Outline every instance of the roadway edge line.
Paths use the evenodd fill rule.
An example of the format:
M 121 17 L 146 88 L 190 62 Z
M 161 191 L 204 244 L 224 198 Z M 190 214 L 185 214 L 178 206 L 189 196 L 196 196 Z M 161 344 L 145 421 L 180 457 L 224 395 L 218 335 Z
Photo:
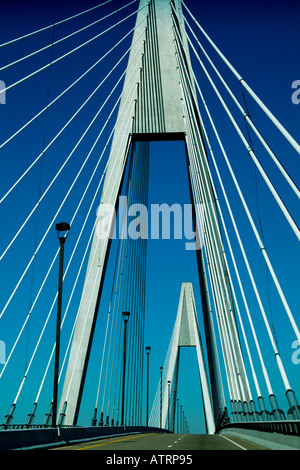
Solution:
M 247 450 L 247 449 L 238 444 L 232 440 L 228 438 L 221 434 L 219 434 L 221 437 L 229 441 L 239 447 L 243 450 Z

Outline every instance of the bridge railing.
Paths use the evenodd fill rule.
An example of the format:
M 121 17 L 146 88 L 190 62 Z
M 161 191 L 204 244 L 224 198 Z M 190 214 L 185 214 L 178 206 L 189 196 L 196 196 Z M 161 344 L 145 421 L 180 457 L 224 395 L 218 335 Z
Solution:
M 281 420 L 279 421 L 271 421 L 241 422 L 229 423 L 220 427 L 216 433 L 220 434 L 238 436 L 238 437 L 255 443 L 266 448 L 273 450 L 300 450 L 300 420 Z
M 291 435 L 300 436 L 300 420 L 291 421 L 292 420 L 278 421 L 264 421 L 240 422 L 230 423 L 223 425 L 219 428 L 218 433 L 225 429 L 239 429 L 254 430 L 264 432 L 275 433 L 279 433 L 287 435 Z
M 0 430 L 13 430 L 32 429 L 47 429 L 52 428 L 52 425 L 44 424 L 3 424 L 1 425 L 0 426 Z M 75 426 L 68 426 L 57 426 L 60 427 L 76 427 Z

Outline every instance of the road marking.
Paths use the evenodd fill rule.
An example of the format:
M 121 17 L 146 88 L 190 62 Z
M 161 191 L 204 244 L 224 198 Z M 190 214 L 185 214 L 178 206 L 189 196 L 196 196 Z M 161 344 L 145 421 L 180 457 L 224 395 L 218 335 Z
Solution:
M 148 433 L 150 434 L 136 435 L 126 438 L 116 440 L 90 446 L 87 446 L 82 448 L 76 449 L 79 450 L 84 450 L 89 449 L 95 447 L 103 446 L 108 445 L 110 444 L 124 441 L 136 438 L 139 438 L 151 435 L 154 433 Z
M 247 449 L 238 444 L 232 440 L 228 438 L 221 434 L 219 434 L 220 436 L 234 444 L 239 447 L 243 450 L 247 450 Z

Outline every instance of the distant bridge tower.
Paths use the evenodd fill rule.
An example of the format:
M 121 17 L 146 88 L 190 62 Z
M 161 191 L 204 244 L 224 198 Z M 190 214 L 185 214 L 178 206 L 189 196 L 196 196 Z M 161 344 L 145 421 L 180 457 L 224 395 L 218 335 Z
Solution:
M 207 433 L 212 435 L 215 431 L 215 422 L 209 384 L 201 338 L 192 283 L 183 283 L 181 289 L 177 315 L 172 335 L 169 354 L 168 362 L 165 369 L 165 384 L 162 402 L 162 427 L 171 428 L 174 422 L 176 398 L 178 387 L 178 376 L 180 353 L 180 348 L 185 347 L 195 347 L 196 349 L 202 393 L 203 405 Z M 168 382 L 170 383 L 170 389 L 169 391 Z
M 130 147 L 133 142 L 157 140 L 182 140 L 186 143 L 189 180 L 195 224 L 200 227 L 207 222 L 213 234 L 214 247 L 208 247 L 215 253 L 213 271 L 223 296 L 218 303 L 220 310 L 217 315 L 222 323 L 226 316 L 226 326 L 222 326 L 225 335 L 230 335 L 230 345 L 224 335 L 225 362 L 228 366 L 229 386 L 233 397 L 242 398 L 247 402 L 251 399 L 235 321 L 234 309 L 223 250 L 214 195 L 210 179 L 207 158 L 195 88 L 185 29 L 183 24 L 180 0 L 150 0 L 140 0 L 140 9 L 138 13 L 126 75 L 100 204 L 110 204 L 116 208 Z M 100 239 L 95 231 L 91 248 L 79 310 L 61 397 L 59 412 L 65 415 L 64 424 L 76 424 L 78 416 L 101 295 L 110 245 L 110 239 Z M 197 255 L 203 314 L 208 355 L 214 419 L 218 419 L 224 407 L 218 370 L 218 361 L 215 337 L 208 294 L 203 252 L 199 248 Z M 205 220 L 199 208 L 199 203 L 206 212 Z M 128 83 L 136 83 L 133 94 Z M 114 221 L 112 217 L 109 223 L 112 230 Z M 178 47 L 182 51 L 182 55 L 177 53 Z

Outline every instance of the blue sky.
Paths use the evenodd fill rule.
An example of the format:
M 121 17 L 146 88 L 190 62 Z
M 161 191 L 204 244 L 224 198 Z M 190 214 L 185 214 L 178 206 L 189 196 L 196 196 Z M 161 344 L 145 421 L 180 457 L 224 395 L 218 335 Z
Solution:
M 187 0 L 187 4 L 199 22 L 238 71 L 295 139 L 299 141 L 300 106 L 292 103 L 292 83 L 299 78 L 298 50 L 299 32 L 296 2 L 202 2 Z M 215 98 L 203 74 L 195 63 L 195 71 L 208 103 L 256 222 L 259 214 L 267 250 L 299 326 L 299 244 L 275 205 L 273 200 Z M 201 307 L 197 276 L 195 253 L 184 250 L 184 240 L 148 240 L 145 345 L 151 345 L 150 400 L 154 397 L 159 378 L 159 368 L 164 361 L 177 312 L 181 282 L 193 281 L 199 315 L 201 319 Z M 86 53 L 79 52 L 7 92 L 5 105 L 0 105 L 1 143 L 63 90 L 107 50 L 107 41 L 118 41 L 134 24 L 131 18 L 125 25 L 87 47 Z M 124 60 L 76 121 L 49 150 L 13 193 L 0 206 L 1 228 L 0 244 L 2 253 L 83 132 L 105 96 L 109 94 L 124 68 Z M 129 38 L 121 49 L 113 52 L 110 61 L 101 64 L 69 94 L 2 149 L 0 179 L 1 197 L 51 140 L 87 97 L 130 44 Z M 88 136 L 81 144 L 66 168 L 63 179 L 57 181 L 11 249 L 0 263 L 1 281 L 1 312 L 48 225 L 84 159 L 110 110 L 108 105 Z M 216 151 L 224 182 L 238 221 L 239 230 L 260 286 L 269 317 L 274 325 L 279 348 L 291 384 L 300 397 L 299 366 L 291 361 L 294 336 L 280 301 L 266 272 L 263 262 L 220 152 Z M 1 7 L 0 29 L 1 43 L 61 20 L 97 4 L 97 1 L 76 1 L 55 2 L 13 1 Z M 149 203 L 189 203 L 184 150 L 181 143 L 153 143 L 151 147 Z M 44 294 L 39 300 L 11 362 L 0 381 L 1 400 L 0 415 L 6 415 L 17 392 L 21 378 L 56 291 L 58 272 L 53 269 Z M 1 320 L 0 339 L 4 341 L 9 353 L 58 245 L 54 227 Z M 204 431 L 194 350 L 187 350 L 182 353 L 178 394 L 193 433 Z M 50 43 L 100 17 L 96 10 L 86 16 L 1 49 L 1 66 Z M 288 146 L 250 98 L 245 95 L 251 115 L 280 160 L 299 186 L 299 156 Z M 96 25 L 90 33 L 83 33 L 70 41 L 46 50 L 38 56 L 0 72 L 0 79 L 9 85 L 64 53 L 100 31 Z M 283 409 L 287 409 L 284 393 L 265 331 L 240 253 L 237 248 L 237 258 L 252 312 L 256 319 L 273 386 Z M 70 220 L 109 133 L 106 129 L 95 151 L 86 165 L 74 190 L 59 215 L 59 219 Z M 287 206 L 299 224 L 298 202 L 252 135 L 255 149 Z M 16 413 L 15 423 L 28 414 L 34 400 L 44 363 L 40 358 L 32 368 L 33 393 L 27 386 L 22 392 L 19 406 Z M 81 207 L 66 244 L 66 264 L 97 186 L 93 180 L 86 201 Z M 87 403 L 81 419 L 89 423 L 94 403 L 96 379 L 91 368 L 91 393 L 86 389 Z M 39 358 L 47 357 L 54 333 L 54 318 L 41 345 Z M 65 299 L 71 290 L 80 264 L 80 256 L 77 256 L 64 289 Z M 243 100 L 241 88 L 223 66 L 224 75 L 232 85 L 241 104 Z M 97 199 L 81 244 L 81 254 L 94 220 Z M 48 373 L 49 392 L 42 400 L 47 409 L 52 391 L 52 372 Z M 79 296 L 78 292 L 70 308 L 70 315 L 75 315 Z M 219 187 L 216 183 L 220 203 L 225 207 Z M 228 229 L 236 246 L 234 233 L 229 222 Z M 104 167 L 101 163 L 96 176 L 100 178 Z M 120 12 L 116 16 L 121 20 L 125 14 Z M 91 356 L 100 354 L 95 347 Z M 226 208 L 223 215 L 229 220 Z M 188 380 L 193 386 L 185 387 Z M 262 385 L 266 402 L 267 394 Z M 100 321 L 97 331 L 103 327 Z

